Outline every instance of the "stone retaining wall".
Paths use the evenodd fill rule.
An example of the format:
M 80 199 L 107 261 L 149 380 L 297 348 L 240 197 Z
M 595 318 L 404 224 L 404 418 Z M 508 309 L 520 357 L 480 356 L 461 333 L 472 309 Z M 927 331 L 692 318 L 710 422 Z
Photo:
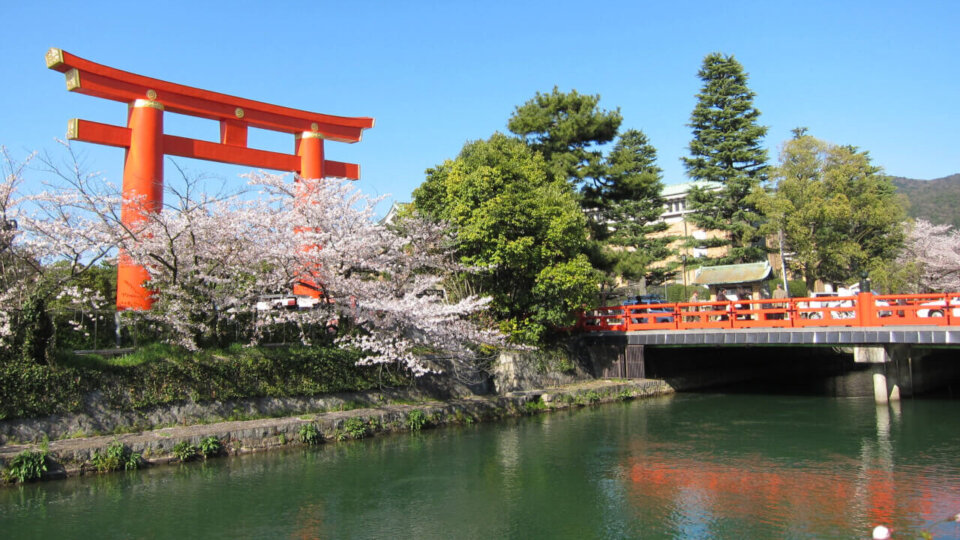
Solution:
M 262 398 L 208 402 L 183 401 L 164 406 L 134 411 L 119 411 L 106 407 L 98 393 L 87 395 L 82 412 L 31 419 L 17 419 L 0 421 L 0 445 L 22 443 L 37 443 L 45 438 L 49 440 L 87 437 L 110 433 L 143 431 L 163 427 L 213 423 L 239 419 L 289 416 L 379 405 L 395 401 L 425 401 L 426 395 L 414 389 L 392 389 L 373 392 L 364 392 L 302 397 Z
M 49 456 L 47 478 L 57 478 L 94 472 L 90 460 L 96 452 L 103 452 L 117 441 L 141 455 L 146 465 L 158 465 L 176 461 L 172 450 L 178 443 L 185 442 L 198 446 L 202 439 L 212 436 L 220 440 L 226 454 L 238 454 L 300 444 L 299 431 L 307 424 L 315 425 L 325 444 L 351 438 L 344 428 L 348 421 L 357 426 L 359 420 L 371 436 L 411 430 L 411 414 L 419 410 L 418 418 L 426 418 L 428 427 L 437 427 L 449 424 L 467 424 L 558 409 L 671 393 L 673 389 L 663 381 L 639 380 L 630 382 L 596 381 L 573 386 L 516 392 L 501 397 L 476 397 L 443 402 L 429 401 L 418 404 L 384 404 L 352 410 L 302 414 L 295 416 L 172 427 L 128 434 L 55 440 L 48 444 Z M 39 449 L 37 444 L 7 444 L 0 447 L 0 463 L 4 464 L 22 451 Z M 348 402 L 356 402 L 359 394 Z M 345 399 L 340 397 L 323 399 Z

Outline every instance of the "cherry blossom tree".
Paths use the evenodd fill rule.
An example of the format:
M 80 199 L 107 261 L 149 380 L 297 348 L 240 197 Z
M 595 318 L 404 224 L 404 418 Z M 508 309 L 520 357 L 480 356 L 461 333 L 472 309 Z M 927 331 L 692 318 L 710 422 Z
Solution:
M 451 240 L 444 226 L 409 218 L 400 229 L 376 223 L 374 209 L 377 203 L 346 181 L 293 179 L 288 176 L 256 173 L 247 177 L 254 194 L 209 195 L 188 180 L 186 190 L 168 191 L 166 208 L 135 225 L 124 226 L 119 217 L 120 191 L 95 175 L 85 175 L 77 165 L 65 173 L 46 158 L 47 171 L 60 181 L 58 188 L 16 199 L 14 194 L 21 174 L 10 174 L 0 190 L 4 212 L 16 217 L 19 226 L 8 242 L 22 260 L 31 261 L 34 282 L 57 261 L 63 277 L 50 285 L 51 294 L 64 292 L 71 279 L 120 250 L 149 270 L 148 288 L 156 293 L 154 308 L 143 312 L 125 312 L 123 316 L 141 320 L 158 329 L 165 339 L 191 349 L 224 342 L 225 329 L 250 321 L 252 343 L 277 324 L 295 324 L 305 342 L 317 329 L 340 325 L 339 344 L 364 350 L 363 364 L 398 364 L 417 376 L 439 370 L 417 354 L 425 350 L 470 361 L 479 345 L 500 344 L 500 335 L 476 324 L 489 299 L 470 296 L 454 301 L 436 293 L 445 274 L 463 270 L 452 263 Z M 256 300 L 266 294 L 287 294 L 298 280 L 315 284 L 321 298 L 309 309 L 260 311 Z M 74 287 L 65 292 L 73 301 L 84 302 L 82 289 Z M 8 319 L 0 314 L 0 332 Z
M 118 221 L 112 217 L 112 210 L 119 201 L 119 197 L 109 195 L 113 189 L 95 174 L 84 173 L 75 154 L 65 145 L 69 153 L 68 167 L 55 166 L 49 155 L 38 156 L 34 154 L 22 160 L 15 160 L 6 149 L 2 148 L 4 178 L 0 186 L 0 217 L 4 226 L 0 240 L 0 340 L 9 347 L 15 330 L 13 320 L 22 310 L 22 316 L 37 318 L 42 326 L 47 326 L 46 303 L 75 279 L 108 257 L 120 232 L 115 226 Z M 39 162 L 41 171 L 55 171 L 56 184 L 46 184 L 46 190 L 31 194 L 21 193 L 25 170 L 35 162 Z M 48 336 L 37 341 L 30 355 L 40 355 L 46 347 Z M 28 337 L 34 328 L 24 324 Z
M 917 292 L 946 291 L 960 290 L 960 232 L 947 225 L 935 225 L 923 219 L 918 219 L 909 228 L 902 252 L 897 262 L 899 268 L 913 268 L 911 281 Z

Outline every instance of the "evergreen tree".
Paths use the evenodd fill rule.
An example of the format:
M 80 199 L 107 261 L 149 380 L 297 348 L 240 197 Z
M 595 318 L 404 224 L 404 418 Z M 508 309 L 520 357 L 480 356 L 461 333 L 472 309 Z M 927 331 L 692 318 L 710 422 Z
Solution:
M 760 113 L 753 105 L 754 94 L 747 86 L 747 74 L 733 56 L 713 53 L 705 57 L 697 76 L 705 83 L 697 96 L 698 102 L 690 117 L 693 139 L 690 144 L 691 158 L 682 158 L 689 177 L 694 180 L 716 182 L 720 188 L 694 187 L 688 195 L 688 208 L 692 209 L 691 220 L 702 229 L 722 232 L 722 236 L 708 243 L 709 247 L 726 246 L 726 255 L 708 262 L 714 264 L 746 263 L 763 260 L 766 253 L 762 238 L 758 232 L 761 216 L 749 198 L 750 193 L 761 187 L 767 179 L 768 171 L 766 150 L 760 144 L 768 129 L 757 123 Z
M 620 137 L 606 159 L 607 173 L 584 187 L 582 204 L 591 217 L 592 239 L 598 244 L 594 256 L 594 265 L 606 272 L 608 279 L 644 279 L 652 283 L 662 283 L 669 275 L 673 268 L 659 263 L 673 254 L 667 245 L 674 239 L 662 234 L 669 226 L 659 219 L 663 211 L 662 187 L 662 171 L 656 164 L 656 151 L 641 130 L 626 130 Z
M 573 186 L 579 186 L 585 179 L 601 177 L 605 171 L 602 153 L 597 147 L 615 140 L 622 119 L 619 109 L 609 112 L 598 107 L 599 95 L 583 95 L 574 90 L 563 94 L 555 86 L 551 94 L 537 93 L 534 98 L 517 107 L 508 122 L 508 130 L 523 138 L 532 149 L 542 154 L 547 162 L 548 172 L 555 178 L 568 180 Z

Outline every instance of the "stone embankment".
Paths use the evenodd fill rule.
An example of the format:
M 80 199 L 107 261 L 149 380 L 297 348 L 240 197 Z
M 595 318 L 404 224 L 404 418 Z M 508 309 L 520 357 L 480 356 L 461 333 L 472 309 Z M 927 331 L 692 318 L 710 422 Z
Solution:
M 207 404 L 186 403 L 144 413 L 115 413 L 103 411 L 96 415 L 89 414 L 18 422 L 3 422 L 0 428 L 5 443 L 0 446 L 0 463 L 5 464 L 24 450 L 37 451 L 43 446 L 33 441 L 40 433 L 59 438 L 45 443 L 48 454 L 46 478 L 58 478 L 95 472 L 91 462 L 96 453 L 105 453 L 108 447 L 118 442 L 139 455 L 147 466 L 176 462 L 174 449 L 180 442 L 196 446 L 205 438 L 216 437 L 227 454 L 241 454 L 301 444 L 306 425 L 319 434 L 323 443 L 453 424 L 468 424 L 559 409 L 673 393 L 673 388 L 659 380 L 612 381 L 595 380 L 556 387 L 508 392 L 499 396 L 476 396 L 434 402 L 412 391 L 383 392 L 296 399 L 265 399 Z M 197 423 L 107 435 L 85 436 L 92 430 L 129 431 L 139 425 L 157 426 L 175 418 L 180 423 L 201 421 L 232 416 L 268 416 L 254 419 Z

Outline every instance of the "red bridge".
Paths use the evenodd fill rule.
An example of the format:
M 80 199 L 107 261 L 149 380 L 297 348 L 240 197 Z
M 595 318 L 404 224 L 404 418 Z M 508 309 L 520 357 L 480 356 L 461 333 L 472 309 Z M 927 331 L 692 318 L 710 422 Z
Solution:
M 955 326 L 960 324 L 960 293 L 911 294 L 907 295 L 875 295 L 871 293 L 860 293 L 855 296 L 841 297 L 817 297 L 628 305 L 602 307 L 581 314 L 577 325 L 580 330 L 590 332 L 620 332 L 718 329 L 732 329 L 834 327 Z
M 872 378 L 875 401 L 882 403 L 929 389 L 960 375 L 960 365 L 952 360 L 945 363 L 933 356 L 934 349 L 960 348 L 960 293 L 897 295 L 879 295 L 860 293 L 855 296 L 839 296 L 629 305 L 603 307 L 580 314 L 578 325 L 586 344 L 598 354 L 615 353 L 616 357 L 609 369 L 621 376 L 646 376 L 644 347 L 695 348 L 724 346 L 734 348 L 761 346 L 786 347 L 844 347 L 852 349 L 853 365 L 862 364 L 861 372 Z M 727 357 L 735 360 L 738 354 L 734 353 Z

